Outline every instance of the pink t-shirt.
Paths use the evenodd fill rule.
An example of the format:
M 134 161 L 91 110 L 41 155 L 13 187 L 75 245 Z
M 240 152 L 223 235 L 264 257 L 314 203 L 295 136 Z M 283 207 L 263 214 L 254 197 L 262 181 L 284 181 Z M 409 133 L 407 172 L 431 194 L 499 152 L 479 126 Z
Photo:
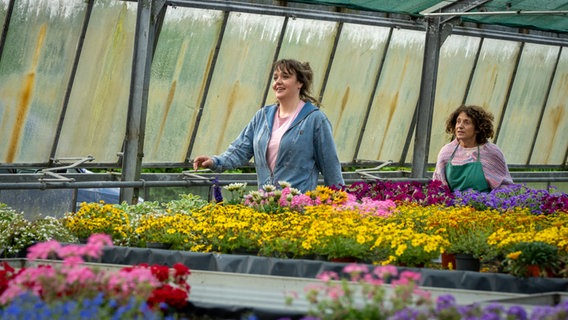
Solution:
M 267 158 L 269 167 L 271 171 L 274 171 L 275 166 L 280 144 L 282 136 L 286 132 L 290 125 L 294 120 L 299 112 L 301 110 L 305 103 L 304 101 L 300 101 L 294 113 L 287 117 L 281 118 L 279 115 L 279 108 L 275 114 L 271 137 L 268 145 L 267 154 Z

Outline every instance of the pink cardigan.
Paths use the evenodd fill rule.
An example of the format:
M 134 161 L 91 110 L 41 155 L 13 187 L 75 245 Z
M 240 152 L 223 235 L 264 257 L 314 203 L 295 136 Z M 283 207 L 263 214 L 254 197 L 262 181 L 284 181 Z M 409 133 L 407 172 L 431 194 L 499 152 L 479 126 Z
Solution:
M 485 177 L 491 189 L 498 189 L 504 186 L 514 184 L 509 171 L 503 154 L 497 145 L 488 142 L 479 146 L 481 157 L 481 161 Z M 445 175 L 445 167 L 459 141 L 456 139 L 442 147 L 439 153 L 435 170 L 432 179 L 441 181 L 447 186 L 447 181 Z M 454 165 L 462 165 L 466 163 L 478 161 L 477 147 L 471 148 L 464 148 L 459 146 L 456 151 L 452 163 Z M 465 152 L 469 150 L 471 152 Z

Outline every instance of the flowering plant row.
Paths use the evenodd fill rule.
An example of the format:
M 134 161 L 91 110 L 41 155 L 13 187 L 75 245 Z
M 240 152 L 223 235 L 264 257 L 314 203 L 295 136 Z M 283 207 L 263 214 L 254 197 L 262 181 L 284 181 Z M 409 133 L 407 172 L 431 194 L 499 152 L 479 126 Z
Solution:
M 67 213 L 60 223 L 79 238 L 94 233 L 110 234 L 117 245 L 145 246 L 150 242 L 166 242 L 172 249 L 211 252 L 234 253 L 244 251 L 266 256 L 331 259 L 348 257 L 370 263 L 415 266 L 427 266 L 442 253 L 467 253 L 494 265 L 498 270 L 522 276 L 523 264 L 534 259 L 526 259 L 529 251 L 519 253 L 513 245 L 520 242 L 542 242 L 557 248 L 556 254 L 547 257 L 555 262 L 547 266 L 562 270 L 568 249 L 568 204 L 566 194 L 542 191 L 530 192 L 532 198 L 523 196 L 521 190 L 530 190 L 523 186 L 484 194 L 471 192 L 453 194 L 436 180 L 428 183 L 378 181 L 374 183 L 361 182 L 339 188 L 319 187 L 315 190 L 303 194 L 284 183 L 278 187 L 266 186 L 259 190 L 245 193 L 246 184 L 232 184 L 224 188 L 232 197 L 223 200 L 218 191 L 217 202 L 209 202 L 197 196 L 189 194 L 168 203 L 144 202 L 134 205 L 112 205 L 101 203 L 84 203 L 78 212 Z M 555 205 L 545 207 L 533 205 L 539 202 Z M 522 267 L 511 267 L 519 263 Z
M 63 245 L 56 241 L 49 241 L 36 244 L 29 248 L 27 258 L 30 263 L 38 259 L 63 259 L 60 264 L 39 263 L 36 267 L 25 267 L 17 270 L 4 261 L 0 269 L 0 318 L 6 319 L 47 317 L 62 319 L 85 318 L 125 318 L 158 319 L 169 313 L 183 311 L 188 303 L 190 287 L 187 281 L 190 271 L 186 266 L 178 263 L 171 267 L 156 265 L 141 265 L 124 267 L 117 271 L 108 271 L 101 268 L 84 265 L 84 259 L 101 257 L 103 246 L 113 246 L 110 236 L 103 234 L 93 234 L 85 245 Z
M 90 237 L 86 245 L 62 245 L 54 240 L 31 246 L 27 257 L 29 262 L 46 258 L 63 259 L 59 264 L 54 260 L 50 263 L 38 261 L 38 265 L 17 269 L 4 262 L 0 269 L 0 319 L 84 319 L 183 319 L 192 312 L 188 310 L 190 285 L 188 283 L 189 269 L 181 264 L 176 264 L 171 268 L 157 265 L 151 266 L 145 265 L 131 266 L 112 271 L 100 268 L 95 264 L 85 265 L 83 258 L 98 258 L 104 246 L 112 246 L 109 235 L 95 234 Z M 443 295 L 433 298 L 431 293 L 419 287 L 420 274 L 410 271 L 399 272 L 393 265 L 371 267 L 367 265 L 349 264 L 344 267 L 342 275 L 327 270 L 316 277 L 322 282 L 307 285 L 305 289 L 309 310 L 302 320 L 329 319 L 533 319 L 563 319 L 568 311 L 568 302 L 562 302 L 554 306 L 536 306 L 529 312 L 519 305 L 506 306 L 495 303 L 477 303 L 461 306 L 452 295 Z M 298 299 L 298 292 L 288 292 L 282 297 L 288 305 L 293 305 Z M 247 312 L 241 319 L 258 319 L 253 313 Z
M 392 266 L 380 266 L 370 269 L 367 265 L 349 264 L 344 267 L 343 272 L 346 276 L 340 277 L 338 273 L 327 271 L 317 276 L 323 282 L 310 285 L 305 288 L 307 299 L 310 305 L 310 311 L 308 315 L 300 320 L 367 319 L 480 319 L 517 319 L 521 320 L 532 319 L 564 319 L 568 313 L 568 301 L 561 302 L 554 306 L 536 306 L 530 312 L 520 305 L 511 305 L 507 306 L 496 303 L 475 303 L 467 305 L 458 304 L 456 298 L 450 294 L 442 295 L 435 298 L 428 292 L 417 286 L 421 274 L 410 271 L 404 271 L 399 274 L 397 269 Z M 293 305 L 299 295 L 295 292 L 289 292 L 286 300 L 289 305 Z

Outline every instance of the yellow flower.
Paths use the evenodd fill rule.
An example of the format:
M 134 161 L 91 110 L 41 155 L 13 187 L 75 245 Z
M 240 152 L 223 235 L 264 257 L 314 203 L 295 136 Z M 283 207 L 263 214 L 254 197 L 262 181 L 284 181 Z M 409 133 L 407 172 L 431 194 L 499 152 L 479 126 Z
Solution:
M 521 251 L 514 251 L 516 252 L 512 252 L 506 255 L 506 258 L 514 260 L 517 260 L 522 253 Z

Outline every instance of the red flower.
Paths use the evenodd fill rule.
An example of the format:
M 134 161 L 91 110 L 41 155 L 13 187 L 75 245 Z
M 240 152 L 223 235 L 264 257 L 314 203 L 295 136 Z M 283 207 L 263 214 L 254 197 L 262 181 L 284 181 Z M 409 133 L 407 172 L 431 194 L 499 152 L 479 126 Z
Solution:
M 7 262 L 3 262 L 2 265 L 2 269 L 0 269 L 0 295 L 7 289 L 8 285 L 9 282 L 13 279 L 16 274 L 15 269 L 10 266 Z
M 147 301 L 148 305 L 152 308 L 158 306 L 162 303 L 166 304 L 170 307 L 179 310 L 183 309 L 187 305 L 188 301 L 188 293 L 181 289 L 175 288 L 168 284 L 167 284 L 159 288 L 155 289 L 150 296 Z
M 188 303 L 188 299 L 190 290 L 190 286 L 187 282 L 187 278 L 191 273 L 188 267 L 180 263 L 176 263 L 173 267 L 173 274 L 168 266 L 160 265 L 154 265 L 150 266 L 146 265 L 139 265 L 150 269 L 152 273 L 163 285 L 160 287 L 153 290 L 151 296 L 148 298 L 147 303 L 150 308 L 170 308 L 180 310 L 186 307 Z M 165 303 L 167 307 L 163 305 Z
M 164 283 L 168 281 L 169 279 L 169 267 L 162 265 L 154 265 L 150 267 L 150 269 L 152 273 L 159 281 Z
M 173 267 L 175 271 L 175 277 L 181 277 L 186 276 L 191 274 L 190 269 L 186 266 L 185 265 L 180 263 L 176 263 Z

